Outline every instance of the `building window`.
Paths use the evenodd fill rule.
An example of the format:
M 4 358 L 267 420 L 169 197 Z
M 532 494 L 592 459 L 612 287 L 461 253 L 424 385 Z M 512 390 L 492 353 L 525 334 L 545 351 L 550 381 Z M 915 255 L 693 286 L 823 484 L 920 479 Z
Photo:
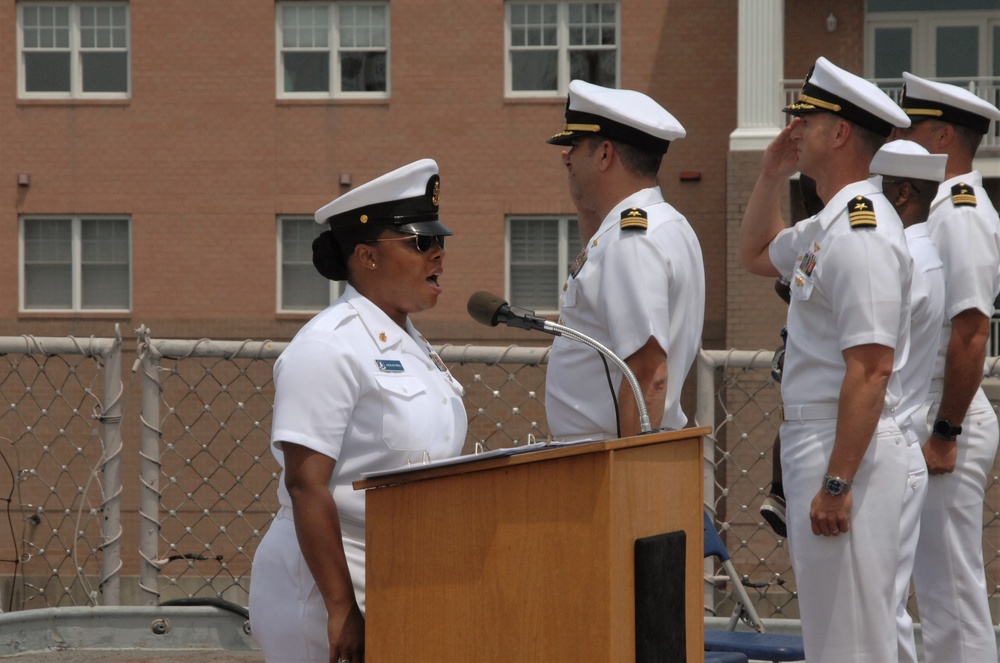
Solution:
M 1000 19 L 995 11 L 982 10 L 982 2 L 963 0 L 950 3 L 947 10 L 935 11 L 927 10 L 933 3 L 910 3 L 897 0 L 869 0 L 866 18 L 866 74 L 874 79 L 899 79 L 904 70 L 921 76 L 944 79 L 950 82 L 973 87 L 982 85 L 985 79 L 1000 77 Z
M 388 92 L 389 6 L 386 2 L 279 2 L 277 6 L 278 96 L 288 98 L 386 97 Z
M 315 312 L 323 309 L 339 296 L 341 289 L 339 283 L 331 281 L 321 276 L 312 263 L 312 241 L 329 226 L 317 224 L 312 217 L 285 217 L 278 220 L 278 311 L 283 312 Z
M 47 310 L 54 311 L 126 311 L 131 309 L 131 244 L 129 219 L 119 217 L 22 217 L 20 224 L 21 246 L 21 309 L 25 311 Z
M 570 80 L 579 79 L 607 87 L 617 87 L 618 80 L 619 6 L 617 2 L 572 2 L 565 0 L 542 2 L 521 2 L 510 0 L 506 3 L 507 45 L 506 71 L 507 93 L 513 96 L 565 95 Z
M 19 70 L 19 95 L 28 98 L 127 98 L 129 91 L 129 17 L 127 4 L 110 2 L 90 3 L 65 3 L 19 2 L 18 6 Z
M 570 266 L 580 251 L 580 239 L 576 217 L 514 217 L 507 220 L 508 288 L 509 300 L 513 305 L 541 312 L 557 312 L 559 308 L 559 295 L 568 275 Z

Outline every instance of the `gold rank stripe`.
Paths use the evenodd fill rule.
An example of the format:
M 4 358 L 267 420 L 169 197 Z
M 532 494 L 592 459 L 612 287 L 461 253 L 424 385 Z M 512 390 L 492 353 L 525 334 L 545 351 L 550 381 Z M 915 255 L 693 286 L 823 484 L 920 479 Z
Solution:
M 799 98 L 799 102 L 803 102 L 833 112 L 838 112 L 842 110 L 841 106 L 835 103 L 827 102 L 805 94 L 800 94 Z
M 938 109 L 910 108 L 903 108 L 904 112 L 908 115 L 928 116 L 939 117 L 943 115 L 943 111 Z

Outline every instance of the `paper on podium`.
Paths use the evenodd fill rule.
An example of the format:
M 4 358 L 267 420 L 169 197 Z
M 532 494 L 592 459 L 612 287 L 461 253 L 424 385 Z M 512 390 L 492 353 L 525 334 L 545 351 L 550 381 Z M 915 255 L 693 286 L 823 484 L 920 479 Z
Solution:
M 366 479 L 412 471 L 416 471 L 436 467 L 440 467 L 467 463 L 471 463 L 490 458 L 504 457 L 544 449 L 550 445 L 545 442 L 532 442 L 527 444 L 518 446 L 498 449 L 436 460 L 433 459 L 388 470 L 384 470 L 362 473 L 361 478 Z

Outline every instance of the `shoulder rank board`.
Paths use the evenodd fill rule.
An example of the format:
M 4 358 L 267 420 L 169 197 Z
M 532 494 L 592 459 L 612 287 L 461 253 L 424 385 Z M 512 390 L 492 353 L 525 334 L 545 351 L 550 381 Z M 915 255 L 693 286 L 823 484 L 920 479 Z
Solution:
M 648 217 L 645 211 L 637 207 L 633 207 L 621 213 L 620 229 L 624 230 L 629 229 L 636 229 L 643 230 L 648 227 Z
M 967 206 L 976 207 L 977 203 L 974 189 L 970 186 L 964 183 L 960 183 L 953 186 L 951 190 L 952 196 L 951 196 L 954 206 Z
M 852 229 L 867 228 L 872 228 L 876 227 L 876 219 L 873 207 L 872 201 L 862 196 L 857 196 L 849 202 L 847 206 L 849 222 Z

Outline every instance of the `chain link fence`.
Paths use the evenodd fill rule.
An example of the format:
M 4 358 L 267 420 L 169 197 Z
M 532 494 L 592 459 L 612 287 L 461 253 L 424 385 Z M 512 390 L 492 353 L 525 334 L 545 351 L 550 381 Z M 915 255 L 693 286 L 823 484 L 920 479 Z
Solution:
M 10 535 L 0 537 L 0 600 L 5 610 L 80 605 L 155 605 L 167 600 L 220 599 L 246 606 L 252 553 L 277 510 L 278 468 L 268 450 L 274 390 L 272 364 L 287 344 L 267 341 L 159 340 L 140 327 L 132 350 L 125 351 L 119 334 L 107 339 L 0 337 L 0 500 L 6 516 L 0 524 Z M 778 429 L 779 390 L 770 373 L 771 351 L 702 351 L 694 370 L 698 404 L 693 423 L 713 428 L 705 443 L 705 505 L 713 514 L 737 568 L 762 617 L 799 617 L 786 543 L 761 521 L 758 509 L 771 481 L 773 442 Z M 443 346 L 437 351 L 463 386 L 470 428 L 464 452 L 505 447 L 549 437 L 544 415 L 544 380 L 549 348 Z M 984 515 L 984 543 L 992 602 L 998 602 L 1000 570 L 1000 478 L 993 474 Z M 711 582 L 717 571 L 707 562 L 706 609 L 711 614 L 730 614 L 733 605 L 728 589 Z M 122 370 L 123 355 L 132 368 Z

